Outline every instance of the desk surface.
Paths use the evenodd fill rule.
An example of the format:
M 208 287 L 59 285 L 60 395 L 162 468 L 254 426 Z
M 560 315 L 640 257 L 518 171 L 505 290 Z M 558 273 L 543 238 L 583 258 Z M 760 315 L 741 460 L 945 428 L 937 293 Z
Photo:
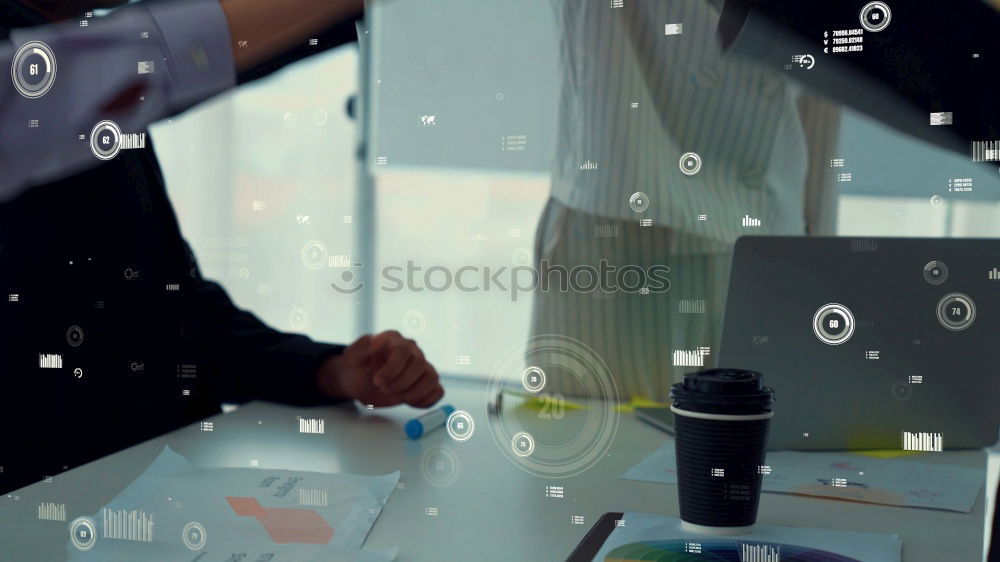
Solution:
M 607 457 L 575 477 L 553 480 L 531 476 L 508 460 L 495 444 L 487 426 L 485 389 L 482 385 L 458 382 L 449 386 L 446 401 L 473 414 L 478 426 L 470 440 L 456 443 L 441 429 L 414 441 L 404 439 L 401 425 L 416 412 L 405 407 L 371 411 L 345 406 L 301 410 L 267 403 L 252 403 L 215 419 L 213 432 L 199 431 L 198 423 L 54 477 L 53 482 L 35 484 L 0 498 L 0 542 L 4 555 L 15 552 L 19 560 L 65 560 L 68 535 L 66 523 L 36 519 L 38 502 L 58 500 L 66 503 L 67 520 L 94 513 L 146 468 L 166 444 L 198 465 L 248 467 L 254 458 L 261 467 L 380 475 L 401 469 L 403 487 L 393 493 L 364 546 L 372 548 L 399 547 L 398 561 L 447 560 L 564 560 L 601 514 L 607 511 L 641 511 L 677 515 L 676 487 L 670 485 L 622 480 L 620 475 L 663 443 L 664 434 L 625 414 Z M 901 535 L 904 561 L 982 561 L 986 497 L 981 493 L 971 514 L 886 506 L 768 493 L 762 495 L 759 523 L 827 528 Z M 426 452 L 442 446 L 457 459 L 458 473 L 447 486 L 433 485 L 420 469 Z M 922 455 L 910 459 L 987 469 L 985 451 L 959 451 Z M 326 418 L 326 434 L 319 435 L 298 433 L 296 416 Z M 563 485 L 565 498 L 545 498 L 546 485 Z M 571 524 L 571 515 L 584 515 L 585 526 Z M 426 507 L 438 507 L 438 516 L 426 516 Z

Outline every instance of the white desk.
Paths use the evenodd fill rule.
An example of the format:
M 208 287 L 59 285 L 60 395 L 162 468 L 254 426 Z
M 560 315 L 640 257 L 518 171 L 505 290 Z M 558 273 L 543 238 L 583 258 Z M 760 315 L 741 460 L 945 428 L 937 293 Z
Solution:
M 37 483 L 0 500 L 0 559 L 33 560 L 64 560 L 68 536 L 66 523 L 36 520 L 37 504 L 44 501 L 66 502 L 67 520 L 97 511 L 123 487 L 143 471 L 166 443 L 199 466 L 250 466 L 250 458 L 257 458 L 261 467 L 378 474 L 401 470 L 404 487 L 394 492 L 366 542 L 366 548 L 399 547 L 400 562 L 456 560 L 564 560 L 602 512 L 635 510 L 677 515 L 675 486 L 619 479 L 625 471 L 660 445 L 665 435 L 625 414 L 608 456 L 586 472 L 561 481 L 533 477 L 511 463 L 495 445 L 487 425 L 485 389 L 479 384 L 450 382 L 445 401 L 470 412 L 477 422 L 474 436 L 464 443 L 453 442 L 442 429 L 413 442 L 404 439 L 401 427 L 416 411 L 403 407 L 371 412 L 344 406 L 303 410 L 266 403 L 251 403 L 230 414 L 213 417 L 214 432 L 201 432 L 198 423 L 54 477 L 53 483 Z M 981 494 L 971 514 L 855 503 L 825 499 L 767 493 L 762 496 L 759 523 L 841 529 L 901 535 L 904 561 L 982 561 L 986 498 Z M 445 446 L 459 461 L 459 474 L 449 486 L 432 486 L 420 471 L 424 452 L 435 446 Z M 921 455 L 917 459 L 986 469 L 986 454 L 982 450 Z M 325 435 L 298 434 L 296 415 L 326 418 Z M 545 485 L 564 485 L 564 499 L 545 498 Z M 571 525 L 570 515 L 584 515 L 586 525 Z M 426 507 L 438 507 L 437 517 L 426 516 Z

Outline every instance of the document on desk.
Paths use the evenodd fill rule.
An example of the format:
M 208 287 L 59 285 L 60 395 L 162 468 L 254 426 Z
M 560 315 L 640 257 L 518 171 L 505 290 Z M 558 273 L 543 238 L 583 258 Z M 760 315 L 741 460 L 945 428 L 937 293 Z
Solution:
M 250 468 L 199 468 L 166 447 L 148 469 L 99 512 L 74 522 L 83 534 L 73 534 L 68 547 L 72 560 L 196 560 L 200 562 L 222 561 L 341 560 L 391 560 L 395 553 L 362 551 L 361 546 L 398 482 L 399 473 L 377 476 Z
M 172 562 L 393 562 L 397 549 L 374 551 L 315 545 L 282 545 L 276 544 L 268 546 L 244 545 L 207 546 L 197 551 L 192 551 L 181 544 L 164 543 L 146 544 L 122 541 L 106 542 L 87 552 L 77 552 L 68 559 L 72 562 L 134 562 L 139 561 Z
M 843 452 L 812 452 L 776 451 L 767 453 L 762 486 L 764 492 L 786 493 L 835 498 L 877 504 L 927 508 L 970 513 L 983 485 L 985 476 L 983 471 L 970 468 L 917 462 L 912 460 L 875 458 Z M 677 484 L 676 463 L 673 439 L 668 439 L 661 447 L 627 471 L 622 478 L 626 479 Z
M 655 514 L 627 512 L 602 546 L 594 560 L 604 562 L 620 562 L 640 560 L 805 560 L 815 562 L 900 562 L 902 543 L 897 535 L 882 535 L 834 530 L 762 525 L 756 525 L 752 534 L 729 537 L 716 536 L 693 533 L 683 530 L 679 519 Z

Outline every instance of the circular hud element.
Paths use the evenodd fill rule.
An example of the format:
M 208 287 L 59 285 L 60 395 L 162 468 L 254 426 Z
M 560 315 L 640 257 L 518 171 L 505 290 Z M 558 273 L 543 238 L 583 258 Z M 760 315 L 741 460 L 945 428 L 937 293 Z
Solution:
M 474 432 L 475 426 L 474 420 L 470 414 L 463 410 L 457 410 L 448 416 L 446 423 L 446 429 L 448 434 L 456 441 L 462 442 L 468 440 Z
M 422 334 L 426 327 L 426 318 L 423 313 L 418 310 L 410 310 L 404 313 L 402 330 L 405 335 L 410 336 L 416 336 Z
M 304 329 L 307 326 L 309 318 L 308 314 L 306 310 L 297 306 L 294 306 L 289 313 L 289 323 L 293 329 L 300 330 Z
M 901 380 L 897 380 L 892 385 L 890 390 L 892 397 L 898 401 L 903 402 L 908 401 L 913 396 L 913 386 L 908 382 Z
M 545 385 L 545 372 L 541 368 L 534 366 L 529 366 L 524 371 L 522 375 L 522 385 L 527 391 L 536 393 L 542 390 Z
M 975 319 L 976 315 L 976 307 L 971 298 L 964 294 L 960 293 L 951 293 L 941 298 L 936 308 L 937 317 L 942 326 L 950 330 L 957 331 L 963 330 L 971 326 Z
M 307 242 L 303 247 L 301 251 L 301 259 L 306 267 L 313 270 L 318 270 L 327 266 L 328 254 L 326 246 L 321 241 L 313 240 Z
M 106 120 L 98 123 L 94 126 L 90 135 L 90 147 L 95 157 L 104 161 L 113 159 L 119 152 L 121 148 L 121 141 L 122 133 L 120 127 L 113 121 Z
M 41 41 L 30 41 L 19 47 L 12 60 L 11 75 L 14 86 L 21 95 L 27 98 L 38 98 L 46 94 L 52 86 L 56 77 L 57 67 L 55 55 L 50 47 Z
M 67 341 L 70 346 L 75 347 L 79 347 L 83 343 L 84 339 L 84 332 L 80 327 L 76 325 L 71 325 L 67 331 L 66 336 Z
M 891 11 L 889 7 L 885 2 L 877 1 L 873 1 L 865 5 L 860 12 L 860 22 L 863 28 L 870 32 L 879 32 L 885 29 L 889 24 L 891 20 Z
M 520 457 L 528 457 L 535 451 L 535 443 L 533 437 L 528 432 L 518 432 L 512 439 L 511 445 L 513 453 Z
M 182 540 L 185 546 L 191 550 L 197 551 L 204 547 L 207 539 L 207 535 L 203 525 L 195 521 L 191 521 L 185 525 L 182 531 Z
M 426 480 L 433 485 L 437 487 L 445 487 L 451 484 L 458 476 L 460 469 L 456 455 L 447 448 L 440 446 L 436 446 L 431 448 L 423 455 L 421 463 L 421 471 Z
M 648 195 L 642 192 L 635 192 L 630 196 L 629 205 L 632 210 L 637 213 L 641 213 L 648 209 L 649 205 L 649 199 Z
M 947 280 L 949 272 L 947 265 L 939 261 L 935 260 L 927 263 L 923 269 L 923 274 L 926 281 L 933 285 L 938 285 L 943 283 Z
M 832 303 L 822 306 L 815 314 L 813 320 L 813 327 L 815 335 L 823 342 L 830 345 L 839 345 L 849 340 L 854 333 L 855 321 L 852 312 L 846 307 L 837 303 Z
M 687 152 L 682 154 L 679 160 L 679 168 L 682 173 L 689 176 L 692 176 L 696 174 L 701 170 L 702 162 L 701 156 L 694 152 Z
M 491 375 L 487 389 L 487 401 L 491 403 L 505 392 L 509 395 L 488 419 L 490 431 L 495 443 L 507 458 L 525 471 L 541 477 L 558 478 L 579 474 L 594 465 L 607 453 L 618 429 L 619 413 L 616 409 L 619 400 L 618 389 L 609 369 L 601 357 L 581 342 L 564 336 L 551 334 L 536 336 L 516 346 L 504 354 Z M 544 389 L 525 397 L 525 377 L 532 367 L 545 374 Z M 586 407 L 569 406 L 570 402 Z
M 89 517 L 83 516 L 77 518 L 71 522 L 69 529 L 72 545 L 83 552 L 92 549 L 96 543 L 96 527 L 94 521 Z

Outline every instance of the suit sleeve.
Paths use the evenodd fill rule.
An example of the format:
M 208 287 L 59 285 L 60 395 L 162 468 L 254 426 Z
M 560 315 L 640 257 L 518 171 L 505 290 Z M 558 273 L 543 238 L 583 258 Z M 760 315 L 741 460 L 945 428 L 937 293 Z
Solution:
M 233 86 L 236 76 L 226 17 L 216 0 L 174 0 L 129 4 L 108 16 L 85 20 L 85 27 L 77 21 L 15 29 L 8 41 L 0 41 L 0 67 L 11 69 L 11 80 L 0 80 L 0 171 L 0 202 L 14 198 L 29 188 L 73 175 L 100 163 L 91 149 L 99 122 L 111 118 L 122 133 L 136 133 L 163 117 L 176 114 Z M 35 86 L 23 74 L 40 72 L 43 77 Z
M 285 333 L 268 326 L 253 314 L 236 306 L 219 284 L 202 278 L 195 263 L 193 255 L 188 247 L 194 278 L 189 315 L 192 319 L 188 324 L 201 350 L 200 355 L 210 363 L 213 374 L 211 385 L 214 393 L 220 401 L 240 403 L 256 399 L 261 399 L 301 406 L 328 404 L 337 400 L 321 394 L 316 385 L 316 377 L 319 366 L 327 359 L 342 352 L 345 346 L 317 342 L 304 335 Z
M 203 350 L 204 356 L 210 357 L 216 376 L 212 383 L 216 394 L 222 401 L 238 403 L 256 399 L 261 399 L 303 406 L 326 404 L 337 401 L 318 392 L 315 379 L 318 368 L 326 359 L 343 351 L 344 346 L 316 342 L 304 335 L 284 333 L 267 325 L 253 314 L 236 306 L 219 284 L 203 279 L 198 271 L 192 252 L 187 248 L 192 268 L 196 275 L 193 314 L 197 316 L 196 326 L 200 341 L 212 348 Z M 254 67 L 236 74 L 237 85 L 266 77 L 294 62 L 357 40 L 356 18 L 333 26 L 317 36 L 314 46 L 308 40 Z

